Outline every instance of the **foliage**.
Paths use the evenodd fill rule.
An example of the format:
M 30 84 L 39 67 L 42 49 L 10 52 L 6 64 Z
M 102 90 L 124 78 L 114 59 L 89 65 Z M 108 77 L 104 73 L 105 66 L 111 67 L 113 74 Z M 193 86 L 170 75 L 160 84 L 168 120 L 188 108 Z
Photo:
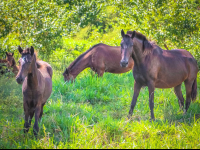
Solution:
M 154 40 L 162 47 L 166 44 L 169 49 L 180 48 L 184 48 L 191 52 L 198 61 L 200 60 L 199 47 L 199 26 L 200 19 L 199 2 L 196 0 L 184 0 L 176 1 L 172 0 L 168 1 L 154 0 L 150 2 L 146 0 L 140 1 L 114 0 L 110 1 L 102 0 L 90 1 L 86 0 L 72 1 L 65 0 L 43 1 L 39 0 L 29 1 L 31 0 L 25 1 L 3 0 L 0 4 L 0 8 L 2 16 L 0 21 L 1 25 L 0 29 L 1 33 L 0 37 L 1 51 L 16 50 L 16 44 L 19 44 L 26 46 L 34 45 L 39 51 L 43 59 L 49 58 L 49 55 L 58 48 L 61 49 L 63 44 L 62 37 L 65 36 L 68 38 L 73 37 L 78 37 L 86 40 L 100 40 L 104 35 L 113 32 L 114 30 L 119 33 L 121 29 L 130 30 L 136 30 L 147 36 L 147 38 Z M 13 43 L 12 40 L 18 40 L 18 43 Z M 116 38 L 120 38 L 120 34 L 116 34 Z
M 44 115 L 39 125 L 40 130 L 38 140 L 34 139 L 32 131 L 33 123 L 28 134 L 24 135 L 23 130 L 24 119 L 22 99 L 21 86 L 16 83 L 14 76 L 10 72 L 0 77 L 0 147 L 3 148 L 199 148 L 200 123 L 199 116 L 200 112 L 199 109 L 200 105 L 199 101 L 200 77 L 199 72 L 197 78 L 198 94 L 197 101 L 191 104 L 187 114 L 183 116 L 183 112 L 179 110 L 178 101 L 172 89 L 156 89 L 154 106 L 156 121 L 150 123 L 149 118 L 148 89 L 144 87 L 141 91 L 134 111 L 132 120 L 127 120 L 127 114 L 129 110 L 133 92 L 133 84 L 134 80 L 131 71 L 124 74 L 113 74 L 105 73 L 103 78 L 92 77 L 90 69 L 86 69 L 78 75 L 75 83 L 65 83 L 62 76 L 65 68 L 76 58 L 82 53 L 94 45 L 101 42 L 113 46 L 119 46 L 121 39 L 120 29 L 129 30 L 135 30 L 145 35 L 148 39 L 153 40 L 161 47 L 165 50 L 164 43 L 170 49 L 182 48 L 190 51 L 197 61 L 200 69 L 199 32 L 200 26 L 200 3 L 196 0 L 170 0 L 168 1 L 156 0 L 149 1 L 145 0 L 138 1 L 134 0 L 80 0 L 76 1 L 66 0 L 2 0 L 0 3 L 1 16 L 0 21 L 0 58 L 5 58 L 5 52 L 15 52 L 14 56 L 16 61 L 21 56 L 17 51 L 18 44 L 23 48 L 33 46 L 38 52 L 38 58 L 50 63 L 53 68 L 53 92 L 44 107 Z M 183 95 L 185 98 L 185 88 L 182 84 Z

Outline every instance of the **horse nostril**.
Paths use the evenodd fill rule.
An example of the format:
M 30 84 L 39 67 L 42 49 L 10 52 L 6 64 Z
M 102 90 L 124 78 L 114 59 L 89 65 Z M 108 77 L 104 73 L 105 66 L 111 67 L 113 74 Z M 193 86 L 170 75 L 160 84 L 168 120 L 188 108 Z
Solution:
M 123 60 L 120 62 L 121 66 L 122 67 L 126 67 L 128 64 L 128 62 L 124 60 Z
M 16 77 L 16 80 L 18 84 L 21 84 L 23 81 L 24 80 L 20 77 Z

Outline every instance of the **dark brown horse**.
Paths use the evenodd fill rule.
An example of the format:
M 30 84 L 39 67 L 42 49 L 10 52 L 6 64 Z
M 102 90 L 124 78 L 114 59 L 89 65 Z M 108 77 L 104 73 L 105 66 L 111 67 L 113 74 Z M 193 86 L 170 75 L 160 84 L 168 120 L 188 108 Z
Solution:
M 19 68 L 17 65 L 16 67 L 16 63 L 14 57 L 13 58 L 14 52 L 12 53 L 7 53 L 6 51 L 6 54 L 7 66 L 12 68 L 12 72 L 16 75 L 17 75 Z
M 0 59 L 0 63 L 7 63 L 7 60 L 5 59 Z
M 133 68 L 134 62 L 132 59 L 129 59 L 129 66 L 128 64 L 127 68 L 123 68 L 120 66 L 121 52 L 120 47 L 118 46 L 110 46 L 100 43 L 96 45 L 95 45 L 88 50 L 82 54 L 70 64 L 68 68 L 67 67 L 63 74 L 64 78 L 65 81 L 74 80 L 78 74 L 86 68 L 89 67 L 99 75 L 97 76 L 103 76 L 104 72 L 116 73 L 116 74 L 120 73 L 124 73 L 129 71 Z
M 186 97 L 185 114 L 189 107 L 191 100 L 196 100 L 197 90 L 197 81 L 196 81 L 198 69 L 196 60 L 194 58 L 189 52 L 183 49 L 165 50 L 162 49 L 158 46 L 148 41 L 145 36 L 135 31 L 133 31 L 131 36 L 125 34 L 122 29 L 121 34 L 123 39 L 121 42 L 121 52 L 122 50 L 121 65 L 123 67 L 127 67 L 129 59 L 133 58 L 134 61 L 133 74 L 135 80 L 134 85 L 134 93 L 129 113 L 129 118 L 133 114 L 133 110 L 136 104 L 137 98 L 139 94 L 140 90 L 142 86 L 147 86 L 149 91 L 149 104 L 151 112 L 151 119 L 154 119 L 154 110 L 153 112 L 154 104 L 154 92 L 155 88 L 170 88 L 174 87 L 174 91 L 178 99 L 180 108 L 183 109 L 184 105 L 184 99 L 182 94 L 181 87 L 182 82 L 186 83 L 185 84 L 186 92 Z
M 29 128 L 30 127 L 32 118 L 35 112 L 35 122 L 33 128 L 34 135 L 37 137 L 37 134 L 39 130 L 38 124 L 38 120 L 41 119 L 43 112 L 43 107 L 47 100 L 50 96 L 52 91 L 52 74 L 53 72 L 51 66 L 47 63 L 43 61 L 36 61 L 36 57 L 34 53 L 34 49 L 31 45 L 31 48 L 27 48 L 26 50 L 21 50 L 23 49 L 19 46 L 18 48 L 19 52 L 22 56 L 19 60 L 19 71 L 16 77 L 16 82 L 17 80 L 18 84 L 22 84 L 23 83 L 22 87 L 23 99 L 23 104 L 25 116 L 25 120 L 24 127 L 25 127 L 24 132 L 28 132 Z
M 1 75 L 5 74 L 5 73 L 10 71 L 7 67 L 7 60 L 5 59 L 0 59 L 0 74 L 3 74 Z
M 0 59 L 0 73 L 3 74 L 6 72 L 3 70 L 3 66 L 6 66 L 7 61 L 5 60 L 7 59 Z

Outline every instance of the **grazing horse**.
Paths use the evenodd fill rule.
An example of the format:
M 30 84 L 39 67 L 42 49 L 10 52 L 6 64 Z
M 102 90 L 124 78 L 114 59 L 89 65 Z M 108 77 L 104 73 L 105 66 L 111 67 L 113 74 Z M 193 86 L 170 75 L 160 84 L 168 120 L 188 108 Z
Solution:
M 3 69 L 3 66 L 8 66 L 5 64 L 7 64 L 7 60 L 5 59 L 0 59 L 0 74 L 2 74 L 2 75 L 7 72 L 9 72 L 9 69 L 6 67 L 6 69 Z
M 178 99 L 180 108 L 183 109 L 184 105 L 184 99 L 182 94 L 181 87 L 182 82 L 186 83 L 185 84 L 186 92 L 186 102 L 185 109 L 184 113 L 186 113 L 189 107 L 191 100 L 196 100 L 197 90 L 197 81 L 196 81 L 198 69 L 196 60 L 194 58 L 189 52 L 183 49 L 165 50 L 161 49 L 160 47 L 153 43 L 147 40 L 145 36 L 140 33 L 133 31 L 131 36 L 125 34 L 123 30 L 121 30 L 121 35 L 123 39 L 121 42 L 121 61 L 120 63 L 122 67 L 127 67 L 130 58 L 133 58 L 134 62 L 133 72 L 133 76 L 135 80 L 134 83 L 134 93 L 129 112 L 128 119 L 133 114 L 133 110 L 136 104 L 137 98 L 139 94 L 141 87 L 146 86 L 148 87 L 149 95 L 149 104 L 151 112 L 151 119 L 153 120 L 155 119 L 153 110 L 154 106 L 154 92 L 155 88 L 170 88 L 174 87 L 174 91 Z
M 7 66 L 12 68 L 12 72 L 16 75 L 17 75 L 19 68 L 17 65 L 16 67 L 16 63 L 14 57 L 13 58 L 14 52 L 12 53 L 7 53 L 6 51 L 6 54 Z
M 23 104 L 25 116 L 25 120 L 24 127 L 25 127 L 24 132 L 28 132 L 29 128 L 30 127 L 32 118 L 35 112 L 35 122 L 33 128 L 33 132 L 36 138 L 37 138 L 37 134 L 39 130 L 38 124 L 38 120 L 40 120 L 42 116 L 43 112 L 43 107 L 47 100 L 50 96 L 52 91 L 52 76 L 53 72 L 51 66 L 47 63 L 43 61 L 36 61 L 36 57 L 34 53 L 34 49 L 31 45 L 31 48 L 27 48 L 26 50 L 22 50 L 22 49 L 19 45 L 18 50 L 21 55 L 21 57 L 18 62 L 19 62 L 19 71 L 16 77 L 16 82 L 17 80 L 18 84 L 22 84 L 23 83 L 22 87 L 23 99 Z
M 97 76 L 103 76 L 104 72 L 117 73 L 117 74 L 122 73 L 128 72 L 129 71 L 133 68 L 134 62 L 132 59 L 129 59 L 129 66 L 128 64 L 127 68 L 122 68 L 120 65 L 121 54 L 119 46 L 110 46 L 100 43 L 96 45 L 95 45 L 88 50 L 82 54 L 70 64 L 68 68 L 67 67 L 63 74 L 64 78 L 65 81 L 74 80 L 78 74 L 86 68 L 89 67 L 96 73 L 99 75 Z
M 0 63 L 7 63 L 7 60 L 5 59 L 0 59 Z

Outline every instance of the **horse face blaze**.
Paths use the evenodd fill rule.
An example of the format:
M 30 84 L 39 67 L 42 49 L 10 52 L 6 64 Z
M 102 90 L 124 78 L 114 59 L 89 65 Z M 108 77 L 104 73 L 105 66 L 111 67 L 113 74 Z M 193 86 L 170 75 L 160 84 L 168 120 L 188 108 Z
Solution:
M 27 58 L 30 58 L 26 56 L 25 57 L 21 57 L 18 62 L 19 62 L 19 71 L 16 77 L 16 82 L 17 80 L 18 84 L 22 84 L 26 76 L 28 75 L 30 68 L 31 61 Z
M 122 43 L 121 46 L 121 59 L 120 63 L 121 67 L 127 67 L 128 65 L 129 60 L 130 56 L 131 46 L 127 46 L 127 44 L 126 43 Z

